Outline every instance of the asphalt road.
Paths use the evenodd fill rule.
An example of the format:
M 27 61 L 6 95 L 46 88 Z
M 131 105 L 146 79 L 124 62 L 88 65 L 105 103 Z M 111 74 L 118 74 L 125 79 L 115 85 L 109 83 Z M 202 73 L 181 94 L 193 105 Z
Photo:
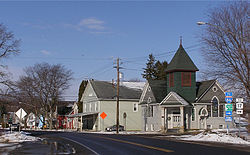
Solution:
M 90 154 L 111 155 L 115 154 L 118 155 L 127 154 L 131 155 L 135 154 L 137 155 L 141 154 L 146 155 L 152 155 L 157 154 L 155 155 L 172 154 L 177 154 L 184 155 L 182 154 L 191 155 L 209 155 L 213 154 L 218 155 L 240 155 L 249 154 L 249 152 L 242 151 L 236 150 L 226 146 L 224 147 L 219 147 L 200 145 L 196 144 L 179 142 L 166 139 L 158 138 L 153 136 L 143 135 L 126 135 L 106 134 L 108 135 L 100 134 L 87 133 L 65 132 L 31 132 L 35 135 L 40 136 L 42 135 L 48 137 L 64 139 L 73 143 L 79 147 L 79 145 L 83 149 L 88 150 L 86 154 Z

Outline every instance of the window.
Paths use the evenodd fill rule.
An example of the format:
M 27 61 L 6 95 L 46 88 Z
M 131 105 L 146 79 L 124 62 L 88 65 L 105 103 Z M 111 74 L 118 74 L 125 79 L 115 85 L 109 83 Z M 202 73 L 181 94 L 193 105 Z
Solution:
M 191 116 L 192 118 L 191 117 L 192 121 L 195 121 L 195 108 L 192 108 Z
M 138 110 L 138 104 L 133 104 L 133 112 L 137 112 Z
M 98 111 L 97 104 L 96 102 L 95 105 L 95 111 Z
M 151 90 L 151 87 L 148 87 L 148 92 L 152 91 Z
M 207 105 L 208 116 L 211 117 L 211 105 Z
M 213 88 L 214 93 L 215 92 L 217 91 L 217 87 L 215 85 Z
M 223 117 L 224 115 L 224 106 L 223 105 L 219 105 L 219 117 Z
M 169 76 L 169 85 L 170 87 L 174 87 L 174 73 L 170 73 Z
M 219 129 L 224 129 L 224 125 L 220 124 L 219 127 Z
M 182 72 L 181 76 L 182 78 L 181 77 L 182 81 L 182 85 L 183 87 L 187 87 L 191 86 L 191 72 Z
M 147 101 L 147 103 L 151 103 L 152 101 L 153 100 L 149 97 Z
M 145 113 L 145 117 L 153 117 L 153 106 L 148 106 L 145 108 L 144 115 Z
M 212 100 L 212 117 L 218 117 L 218 100 L 215 96 Z
M 207 129 L 212 129 L 212 125 L 207 125 Z
M 151 131 L 154 131 L 154 126 L 155 125 L 151 124 Z
M 85 102 L 84 104 L 84 112 L 88 111 L 87 110 L 87 106 Z

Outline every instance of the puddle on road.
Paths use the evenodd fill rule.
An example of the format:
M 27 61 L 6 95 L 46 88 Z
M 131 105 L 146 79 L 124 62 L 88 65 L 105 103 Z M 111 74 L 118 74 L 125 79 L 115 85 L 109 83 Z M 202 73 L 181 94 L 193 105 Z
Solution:
M 42 139 L 42 144 L 50 145 L 49 146 L 49 150 L 50 154 L 75 154 L 76 152 L 75 148 L 72 145 L 63 143 L 61 142 L 55 141 L 51 139 L 44 139 L 43 141 Z

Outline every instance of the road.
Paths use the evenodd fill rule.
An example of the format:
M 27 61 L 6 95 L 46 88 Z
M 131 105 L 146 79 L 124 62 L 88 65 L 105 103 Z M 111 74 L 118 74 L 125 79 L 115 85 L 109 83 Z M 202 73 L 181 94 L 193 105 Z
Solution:
M 82 149 L 89 149 L 88 154 L 112 155 L 113 154 L 119 155 L 122 154 L 135 154 L 152 155 L 175 154 L 184 155 L 182 154 L 191 155 L 204 155 L 209 154 L 209 155 L 213 154 L 226 155 L 236 155 L 241 154 L 239 155 L 249 154 L 249 152 L 240 151 L 224 147 L 217 147 L 201 145 L 188 143 L 179 142 L 166 139 L 158 138 L 154 136 L 144 135 L 131 135 L 101 134 L 85 133 L 67 132 L 31 132 L 35 135 L 45 135 L 48 137 L 59 137 L 73 142 L 74 144 L 82 147 Z

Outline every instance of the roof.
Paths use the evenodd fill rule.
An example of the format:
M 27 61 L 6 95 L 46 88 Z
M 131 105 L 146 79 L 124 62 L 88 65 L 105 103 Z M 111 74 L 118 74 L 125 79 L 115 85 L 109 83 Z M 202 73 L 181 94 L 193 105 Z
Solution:
M 160 104 L 163 105 L 171 105 L 169 106 L 177 105 L 188 106 L 189 104 L 189 103 L 175 92 L 173 92 L 171 91 L 164 99 Z
M 130 88 L 135 89 L 143 90 L 145 83 L 146 82 L 121 82 L 120 85 L 123 86 Z
M 199 99 L 206 91 L 207 90 L 209 89 L 211 85 L 212 85 L 217 81 L 215 80 L 206 80 L 208 81 L 196 82 L 196 98 Z
M 160 103 L 164 98 L 167 94 L 167 81 L 161 80 L 148 80 L 149 85 L 156 100 L 156 103 Z
M 117 90 L 115 85 L 109 82 L 103 81 L 90 81 L 90 83 L 92 86 L 98 98 L 105 99 L 115 99 L 117 95 Z M 120 99 L 139 99 L 142 92 L 141 90 L 129 88 L 124 86 L 120 86 L 119 89 L 119 95 Z
M 198 71 L 198 69 L 193 62 L 182 46 L 181 44 L 178 49 L 168 66 L 166 70 L 168 72 L 170 72 L 176 70 L 181 70 L 194 71 Z

